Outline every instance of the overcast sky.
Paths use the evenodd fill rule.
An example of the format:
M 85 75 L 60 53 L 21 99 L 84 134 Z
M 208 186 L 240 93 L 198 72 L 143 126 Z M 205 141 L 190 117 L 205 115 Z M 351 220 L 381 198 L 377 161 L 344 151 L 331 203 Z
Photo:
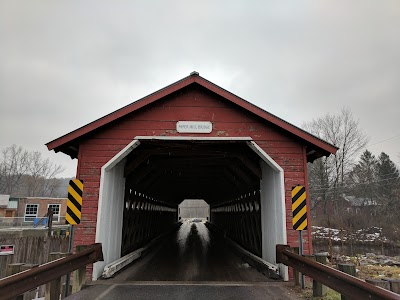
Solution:
M 351 109 L 360 126 L 370 138 L 369 148 L 376 156 L 383 150 L 399 165 L 400 156 L 400 1 L 337 0 L 327 1 L 210 1 L 98 1 L 0 1 L 0 149 L 16 143 L 29 150 L 37 150 L 66 167 L 63 176 L 75 177 L 76 161 L 61 153 L 48 152 L 44 144 L 184 77 L 195 70 L 203 77 L 299 127 L 302 123 L 329 113 L 336 114 L 345 106 Z

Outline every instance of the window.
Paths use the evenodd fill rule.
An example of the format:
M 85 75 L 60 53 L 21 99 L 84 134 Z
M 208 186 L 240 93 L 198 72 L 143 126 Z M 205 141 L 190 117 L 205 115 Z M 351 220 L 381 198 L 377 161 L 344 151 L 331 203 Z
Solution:
M 33 222 L 34 220 L 38 215 L 38 209 L 39 205 L 37 204 L 26 204 L 25 211 L 24 222 Z
M 55 222 L 59 222 L 60 220 L 60 204 L 50 204 L 49 203 L 48 208 L 51 208 L 53 212 L 53 221 Z

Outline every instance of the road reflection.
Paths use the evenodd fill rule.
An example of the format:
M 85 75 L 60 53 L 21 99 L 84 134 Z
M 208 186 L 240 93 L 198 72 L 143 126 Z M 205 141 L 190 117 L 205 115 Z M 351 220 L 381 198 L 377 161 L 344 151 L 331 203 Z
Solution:
M 191 223 L 188 221 L 184 221 L 182 225 L 180 227 L 177 234 L 176 240 L 179 247 L 179 252 L 181 256 L 185 251 L 187 241 L 190 230 Z
M 144 258 L 127 270 L 129 280 L 144 281 L 169 281 L 173 280 L 178 281 L 264 281 L 267 279 L 263 275 L 250 267 L 228 249 L 222 240 L 211 234 L 206 226 L 203 222 L 195 222 L 187 220 L 183 222 L 176 234 L 169 239 L 165 240 L 152 254 Z
M 196 250 L 200 248 L 203 255 L 206 255 L 210 244 L 210 240 L 209 231 L 203 222 L 192 222 L 189 220 L 185 220 L 178 231 L 176 239 L 177 239 L 177 243 L 179 247 L 179 253 L 181 256 L 188 252 L 187 249 Z

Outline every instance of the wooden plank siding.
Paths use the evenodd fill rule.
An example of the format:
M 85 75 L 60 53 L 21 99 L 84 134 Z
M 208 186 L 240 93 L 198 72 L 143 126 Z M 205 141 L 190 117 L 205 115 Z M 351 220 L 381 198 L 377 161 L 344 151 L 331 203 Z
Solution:
M 82 215 L 82 223 L 76 227 L 75 244 L 89 244 L 95 242 L 95 234 L 100 181 L 100 168 L 137 136 L 169 136 L 224 137 L 250 137 L 283 168 L 285 175 L 284 181 L 285 185 L 286 212 L 288 241 L 289 246 L 298 246 L 298 233 L 292 229 L 291 190 L 293 185 L 306 183 L 306 179 L 304 143 L 297 137 L 270 123 L 242 108 L 225 100 L 220 96 L 209 91 L 199 86 L 191 86 L 169 95 L 165 98 L 120 118 L 113 122 L 98 129 L 86 136 L 79 146 L 79 156 L 77 178 L 82 179 L 84 183 Z M 176 121 L 212 121 L 214 130 L 209 134 L 180 134 L 176 132 Z M 306 252 L 312 252 L 311 240 L 308 231 L 303 234 Z

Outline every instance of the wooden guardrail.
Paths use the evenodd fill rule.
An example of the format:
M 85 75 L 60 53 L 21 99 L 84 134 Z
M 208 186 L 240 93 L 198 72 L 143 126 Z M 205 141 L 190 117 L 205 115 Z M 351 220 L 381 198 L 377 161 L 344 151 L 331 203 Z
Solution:
M 386 299 L 400 300 L 400 295 L 396 294 L 392 292 L 370 284 L 362 280 L 327 266 L 294 253 L 288 245 L 276 245 L 276 259 L 277 263 L 282 263 L 293 268 L 298 271 L 335 290 L 343 295 L 355 300 L 362 300 L 369 299 L 371 300 Z
M 103 260 L 102 247 L 98 242 L 97 244 L 89 245 L 87 250 L 64 257 L 45 264 L 43 264 L 32 269 L 9 276 L 0 280 L 0 300 L 4 300 L 11 299 L 25 292 L 44 284 L 55 280 L 71 272 L 84 267 L 89 264 Z

